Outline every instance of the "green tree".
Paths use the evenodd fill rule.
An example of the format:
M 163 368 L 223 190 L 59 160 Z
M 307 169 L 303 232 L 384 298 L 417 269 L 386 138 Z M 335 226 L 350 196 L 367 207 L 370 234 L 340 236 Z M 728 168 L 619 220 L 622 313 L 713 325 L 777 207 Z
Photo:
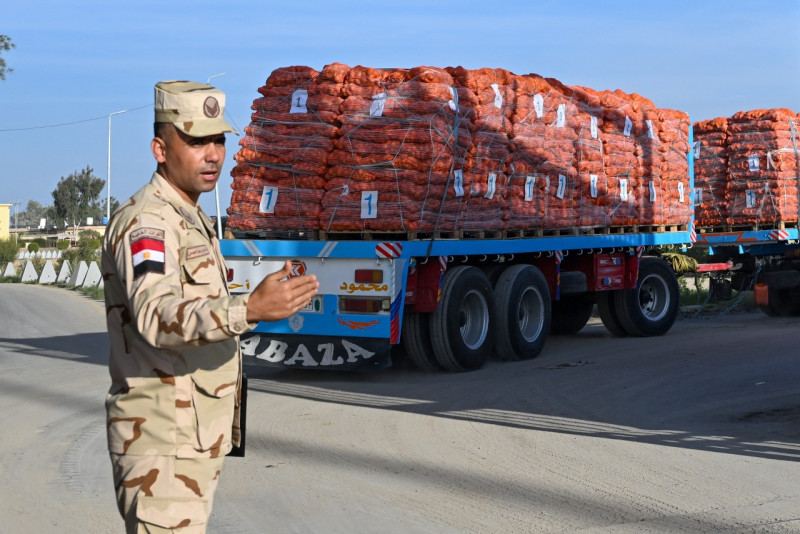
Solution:
M 16 47 L 16 45 L 9 36 L 0 34 L 0 55 L 4 52 L 7 52 Z M 12 68 L 8 67 L 4 58 L 0 57 L 0 80 L 5 81 L 6 77 L 6 73 L 14 72 Z
M 17 259 L 19 248 L 18 244 L 11 240 L 0 240 L 0 266 L 4 266 L 8 263 L 13 261 Z
M 94 176 L 92 167 L 87 166 L 85 170 L 73 172 L 66 178 L 62 177 L 52 195 L 53 195 L 56 224 L 60 229 L 69 225 L 76 228 L 88 217 L 92 217 L 98 220 L 103 216 L 99 197 L 105 185 L 105 180 Z
M 40 203 L 33 200 L 29 200 L 25 210 L 16 214 L 17 219 L 17 223 L 20 228 L 38 228 L 41 219 L 46 219 L 51 215 L 47 212 L 52 208 L 49 206 L 44 206 Z

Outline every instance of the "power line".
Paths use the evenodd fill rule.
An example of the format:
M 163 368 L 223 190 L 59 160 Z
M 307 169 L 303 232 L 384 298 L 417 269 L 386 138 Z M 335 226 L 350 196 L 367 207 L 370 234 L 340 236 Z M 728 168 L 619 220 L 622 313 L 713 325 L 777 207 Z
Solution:
M 108 115 L 107 114 L 102 116 L 93 118 L 63 123 L 47 125 L 28 127 L 16 128 L 0 129 L 0 132 L 25 131 L 30 130 L 44 129 L 60 127 L 72 125 L 94 121 L 107 119 Z M 129 111 L 133 111 L 154 106 L 152 104 L 142 106 L 126 110 Z

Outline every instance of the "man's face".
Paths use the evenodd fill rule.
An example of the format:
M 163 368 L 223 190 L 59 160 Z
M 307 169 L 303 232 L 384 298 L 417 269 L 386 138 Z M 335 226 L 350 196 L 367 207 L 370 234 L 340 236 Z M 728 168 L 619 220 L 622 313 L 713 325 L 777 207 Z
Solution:
M 225 158 L 225 134 L 220 134 L 204 137 L 190 137 L 173 126 L 162 128 L 162 137 L 155 137 L 151 144 L 152 151 L 159 164 L 159 168 L 165 179 L 172 184 L 183 198 L 195 205 L 201 193 L 213 190 L 219 178 L 222 165 Z

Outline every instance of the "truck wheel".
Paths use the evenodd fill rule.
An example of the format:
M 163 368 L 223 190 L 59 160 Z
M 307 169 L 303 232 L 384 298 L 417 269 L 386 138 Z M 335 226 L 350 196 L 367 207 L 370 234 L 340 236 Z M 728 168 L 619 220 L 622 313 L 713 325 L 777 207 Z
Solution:
M 616 309 L 615 300 L 615 296 L 616 290 L 598 292 L 596 297 L 598 310 L 598 313 L 604 325 L 613 336 L 620 337 L 625 337 L 629 334 L 622 325 Z
M 496 349 L 499 357 L 505 360 L 523 360 L 533 358 L 541 352 L 550 329 L 551 317 L 551 303 L 548 286 L 545 277 L 539 269 L 530 265 L 519 264 L 507 268 L 500 276 L 495 287 L 495 299 L 497 311 L 497 327 L 494 328 Z
M 447 270 L 443 276 L 441 292 L 441 301 L 430 319 L 430 332 L 433 352 L 438 363 L 445 369 L 451 371 L 466 371 L 478 369 L 488 361 L 493 348 L 492 337 L 489 329 L 493 327 L 494 315 L 493 291 L 486 274 L 478 268 L 469 266 L 460 266 Z
M 594 301 L 587 295 L 583 294 L 581 295 L 569 295 L 562 297 L 560 300 L 551 302 L 551 317 L 550 334 L 557 335 L 569 335 L 577 333 L 586 325 L 590 318 L 594 307 Z
M 670 329 L 677 317 L 679 306 L 679 286 L 674 272 L 664 260 L 654 257 L 642 257 L 640 261 L 637 287 L 633 289 L 616 291 L 615 304 L 621 324 L 628 334 L 641 337 L 662 335 Z
M 796 288 L 787 289 L 768 287 L 768 305 L 758 306 L 763 312 L 772 317 L 781 317 L 796 316 L 800 315 L 800 289 Z
M 407 311 L 403 317 L 402 336 L 402 345 L 407 359 L 418 369 L 422 371 L 433 371 L 442 370 L 440 366 L 433 355 L 433 350 L 431 345 L 429 323 L 431 314 Z

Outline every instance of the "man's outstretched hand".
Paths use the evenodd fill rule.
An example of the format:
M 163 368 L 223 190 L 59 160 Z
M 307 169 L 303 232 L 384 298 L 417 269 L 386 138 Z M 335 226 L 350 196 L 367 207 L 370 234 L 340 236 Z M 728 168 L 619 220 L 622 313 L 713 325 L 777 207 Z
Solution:
M 311 299 L 317 292 L 319 285 L 315 275 L 306 275 L 299 277 L 289 278 L 292 268 L 291 262 L 287 260 L 282 270 L 269 275 L 256 286 L 248 299 L 247 308 L 247 322 L 268 321 L 274 321 L 287 318 L 307 306 Z

